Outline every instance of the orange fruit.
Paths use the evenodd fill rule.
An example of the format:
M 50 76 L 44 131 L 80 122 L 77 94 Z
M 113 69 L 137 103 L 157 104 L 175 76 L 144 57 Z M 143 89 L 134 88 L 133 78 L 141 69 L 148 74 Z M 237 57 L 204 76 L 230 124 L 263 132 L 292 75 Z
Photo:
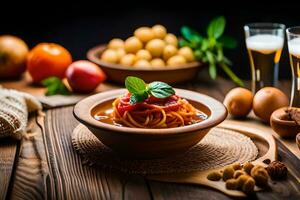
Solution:
M 72 59 L 71 55 L 68 50 L 60 45 L 53 43 L 40 43 L 32 49 L 29 53 L 27 57 L 27 69 L 32 78 L 34 83 L 39 83 L 43 80 L 49 77 L 54 76 L 61 78 L 64 78 L 66 69 L 72 63 Z

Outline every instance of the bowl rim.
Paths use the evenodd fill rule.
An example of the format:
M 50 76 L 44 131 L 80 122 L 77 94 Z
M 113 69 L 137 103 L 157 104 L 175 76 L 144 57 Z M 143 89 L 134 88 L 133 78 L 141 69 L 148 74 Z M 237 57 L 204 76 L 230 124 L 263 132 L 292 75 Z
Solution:
M 170 71 L 184 69 L 191 68 L 195 68 L 199 67 L 203 65 L 203 63 L 197 61 L 191 62 L 181 66 L 173 66 L 157 68 L 135 68 L 122 65 L 118 64 L 110 63 L 102 61 L 101 60 L 97 55 L 98 53 L 103 51 L 107 46 L 107 44 L 101 44 L 99 45 L 94 47 L 88 50 L 87 54 L 86 55 L 89 60 L 103 67 L 121 70 L 128 71 L 149 71 L 153 72 Z
M 279 118 L 280 115 L 285 113 L 285 110 L 289 107 L 283 107 L 281 108 L 280 108 L 276 110 L 272 113 L 270 121 L 271 121 L 271 124 L 274 123 L 272 124 L 276 123 L 277 125 L 288 126 L 294 126 L 292 127 L 298 126 L 295 121 L 291 120 L 287 121 L 289 120 L 283 120 Z
M 220 102 L 213 98 L 209 96 L 192 91 L 181 89 L 175 88 L 176 93 L 180 96 L 184 98 L 192 100 L 202 104 L 208 108 L 211 113 L 209 117 L 205 120 L 201 122 L 194 124 L 186 126 L 173 128 L 158 128 L 160 129 L 141 128 L 121 127 L 113 125 L 98 121 L 91 116 L 91 112 L 94 107 L 102 103 L 113 99 L 123 94 L 128 90 L 124 89 L 117 89 L 104 92 L 93 95 L 83 99 L 76 104 L 73 109 L 73 114 L 76 119 L 83 124 L 89 127 L 99 129 L 103 129 L 114 132 L 117 132 L 121 134 L 133 134 L 156 135 L 174 135 L 189 132 L 199 131 L 200 130 L 210 128 L 219 124 L 225 120 L 227 116 L 227 110 L 225 106 Z

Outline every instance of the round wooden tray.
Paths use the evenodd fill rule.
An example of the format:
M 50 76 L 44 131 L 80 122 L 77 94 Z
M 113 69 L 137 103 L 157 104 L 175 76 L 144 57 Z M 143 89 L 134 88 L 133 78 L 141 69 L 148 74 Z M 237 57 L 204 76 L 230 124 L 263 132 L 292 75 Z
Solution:
M 235 190 L 228 190 L 225 186 L 225 182 L 221 181 L 211 181 L 207 179 L 207 175 L 213 171 L 223 170 L 224 167 L 217 169 L 212 169 L 201 171 L 185 173 L 178 174 L 178 173 L 174 174 L 152 175 L 147 176 L 148 179 L 166 182 L 184 183 L 204 185 L 213 188 L 222 192 L 228 195 L 238 197 L 244 197 L 247 195 L 241 191 Z M 237 131 L 251 138 L 255 143 L 259 150 L 259 154 L 256 160 L 251 163 L 261 165 L 265 167 L 267 165 L 263 162 L 266 160 L 272 161 L 277 160 L 277 148 L 275 140 L 272 135 L 264 132 L 265 131 L 260 130 L 239 125 L 232 125 L 234 124 L 224 122 L 224 123 L 218 126 L 226 129 L 233 130 Z M 257 191 L 260 189 L 256 187 L 255 190 Z
M 198 71 L 204 66 L 202 63 L 197 62 L 193 62 L 186 64 L 182 66 L 174 67 L 164 67 L 157 69 L 143 68 L 139 68 L 129 67 L 118 64 L 114 64 L 101 61 L 100 57 L 103 52 L 106 48 L 106 45 L 100 45 L 90 49 L 87 53 L 87 58 L 91 61 L 99 65 L 106 74 L 109 80 L 119 83 L 124 84 L 124 81 L 127 76 L 135 76 L 141 78 L 146 82 L 159 81 L 163 81 L 170 84 L 182 82 L 187 81 L 192 79 L 196 76 Z

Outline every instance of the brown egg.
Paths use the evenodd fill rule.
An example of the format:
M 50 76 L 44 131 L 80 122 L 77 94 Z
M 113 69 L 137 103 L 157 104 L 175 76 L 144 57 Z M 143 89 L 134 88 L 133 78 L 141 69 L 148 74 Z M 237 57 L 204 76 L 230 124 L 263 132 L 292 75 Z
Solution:
M 248 115 L 252 108 L 252 104 L 253 98 L 252 92 L 247 89 L 239 87 L 233 89 L 228 92 L 223 102 L 227 109 L 229 113 L 230 114 L 235 117 L 244 117 Z
M 287 96 L 280 90 L 276 88 L 272 87 L 267 87 L 260 89 L 255 95 L 253 99 L 253 110 L 256 116 L 260 118 L 263 122 L 269 123 L 271 115 L 276 109 L 287 106 L 289 105 L 289 101 Z

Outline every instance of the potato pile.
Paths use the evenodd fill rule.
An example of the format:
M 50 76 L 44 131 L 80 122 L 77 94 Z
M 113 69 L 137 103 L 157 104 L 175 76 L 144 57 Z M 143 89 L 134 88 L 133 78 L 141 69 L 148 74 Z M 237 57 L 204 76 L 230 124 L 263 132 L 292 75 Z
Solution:
M 176 36 L 172 33 L 168 33 L 165 27 L 161 25 L 156 25 L 152 27 L 140 27 L 134 31 L 134 36 L 130 37 L 124 41 L 118 38 L 112 39 L 109 43 L 106 50 L 102 53 L 101 58 L 102 61 L 140 68 L 158 68 L 170 66 L 180 66 L 195 60 L 193 52 L 191 48 L 187 47 L 183 47 L 178 49 L 178 40 Z

